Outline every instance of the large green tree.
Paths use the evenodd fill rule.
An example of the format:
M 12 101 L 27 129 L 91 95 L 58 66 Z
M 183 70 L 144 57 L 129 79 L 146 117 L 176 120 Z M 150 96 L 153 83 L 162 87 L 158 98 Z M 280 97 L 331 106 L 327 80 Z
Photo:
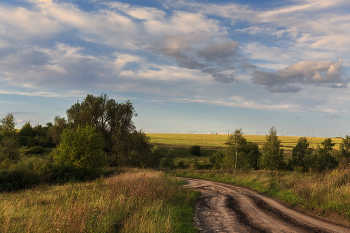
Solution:
M 53 153 L 54 160 L 59 164 L 71 166 L 77 168 L 77 169 L 90 170 L 94 168 L 98 168 L 106 164 L 106 159 L 105 154 L 103 150 L 103 137 L 98 133 L 94 130 L 92 126 L 79 126 L 75 129 L 71 129 L 69 128 L 64 130 L 61 136 L 61 139 L 59 144 Z
M 276 131 L 275 127 L 271 127 L 269 133 L 270 134 L 266 136 L 266 142 L 263 146 L 262 151 L 262 155 L 260 159 L 260 167 L 269 170 L 278 170 L 285 169 L 286 165 L 284 161 L 283 148 L 281 148 L 281 142 L 278 138 L 277 133 L 277 129 Z
M 142 166 L 147 163 L 147 156 L 150 152 L 150 144 L 148 143 L 148 139 L 144 133 L 137 131 L 132 118 L 137 115 L 131 102 L 127 101 L 124 103 L 118 103 L 113 99 L 109 99 L 106 94 L 102 94 L 99 96 L 88 95 L 81 103 L 78 102 L 73 105 L 67 110 L 68 124 L 75 128 L 79 126 L 91 125 L 95 130 L 103 136 L 104 140 L 104 149 L 107 153 L 111 165 L 116 165 L 120 164 L 132 166 Z

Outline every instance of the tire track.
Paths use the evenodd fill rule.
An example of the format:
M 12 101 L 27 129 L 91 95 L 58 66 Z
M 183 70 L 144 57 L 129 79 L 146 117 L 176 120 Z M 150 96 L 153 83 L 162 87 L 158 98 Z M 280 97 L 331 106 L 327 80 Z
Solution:
M 200 232 L 206 233 L 211 232 L 262 232 L 318 232 L 322 233 L 331 232 L 350 232 L 350 228 L 325 221 L 318 218 L 311 217 L 290 209 L 274 200 L 263 195 L 248 189 L 236 186 L 213 181 L 189 178 L 181 178 L 187 183 L 187 187 L 195 189 L 201 192 L 202 196 L 197 203 L 196 212 L 195 223 Z
M 239 205 L 235 199 L 230 196 L 227 196 L 227 205 L 231 210 L 237 214 L 238 218 L 237 218 L 240 223 L 243 224 L 249 228 L 250 232 L 265 233 L 269 232 L 267 230 L 256 225 L 250 221 L 248 217 L 241 209 Z

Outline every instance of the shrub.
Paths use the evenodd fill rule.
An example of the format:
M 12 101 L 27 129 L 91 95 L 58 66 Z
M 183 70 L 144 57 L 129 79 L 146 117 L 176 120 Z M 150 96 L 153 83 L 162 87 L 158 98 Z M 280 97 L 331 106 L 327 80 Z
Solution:
M 186 166 L 184 162 L 185 161 L 180 160 L 182 161 L 179 161 L 177 166 L 180 168 L 185 168 Z
M 166 167 L 173 168 L 174 166 L 174 159 L 176 156 L 175 151 L 173 149 L 169 149 L 169 150 L 164 158 L 163 157 L 160 161 L 159 167 L 164 168 L 162 167 Z
M 19 146 L 16 140 L 12 138 L 8 137 L 4 137 L 1 141 L 0 146 L 0 162 L 6 159 L 14 160 L 18 160 L 19 158 L 19 149 L 18 151 Z
M 201 147 L 198 145 L 194 145 L 196 146 L 192 146 L 190 149 L 190 154 L 196 156 L 201 156 Z
M 210 162 L 213 164 L 214 168 L 220 168 L 222 166 L 224 154 L 222 152 L 218 151 L 216 153 L 215 151 L 212 155 L 211 157 L 210 155 Z
M 13 191 L 26 188 L 29 188 L 40 183 L 41 181 L 41 177 L 36 173 L 21 166 L 21 164 L 17 164 L 13 169 L 7 170 L 1 170 L 0 173 L 0 191 Z
M 42 154 L 44 152 L 44 148 L 40 146 L 33 146 L 35 147 L 30 147 L 26 152 L 26 154 Z
M 105 153 L 103 151 L 104 141 L 102 136 L 96 132 L 91 126 L 87 126 L 83 127 L 78 126 L 78 129 L 65 129 L 62 134 L 60 143 L 53 152 L 53 157 L 56 163 L 61 165 L 65 165 L 76 168 L 85 170 L 89 170 L 93 168 L 101 167 L 105 165 L 106 161 Z

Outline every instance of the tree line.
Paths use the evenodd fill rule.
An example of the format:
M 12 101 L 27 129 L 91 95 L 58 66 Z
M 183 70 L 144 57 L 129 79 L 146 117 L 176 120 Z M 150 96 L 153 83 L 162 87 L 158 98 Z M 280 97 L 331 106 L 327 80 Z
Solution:
M 131 167 L 154 168 L 186 168 L 182 160 L 175 167 L 176 152 L 172 149 L 165 153 L 150 143 L 149 138 L 145 133 L 136 129 L 133 119 L 137 115 L 131 102 L 119 103 L 104 94 L 99 96 L 87 95 L 85 99 L 72 105 L 66 110 L 67 118 L 56 116 L 53 122 L 48 122 L 45 126 L 39 125 L 32 126 L 29 121 L 24 124 L 20 130 L 15 129 L 15 119 L 11 113 L 0 119 L 0 190 L 15 190 L 41 183 L 52 183 L 92 179 L 108 173 L 108 167 L 126 166 Z M 350 138 L 346 135 L 341 144 L 339 150 L 333 150 L 334 144 L 331 138 L 327 138 L 316 149 L 310 148 L 306 137 L 300 138 L 292 151 L 291 159 L 286 162 L 281 142 L 278 138 L 276 129 L 272 127 L 266 137 L 266 142 L 261 148 L 255 143 L 247 141 L 243 135 L 242 129 L 238 129 L 229 137 L 225 151 L 217 151 L 210 158 L 213 168 L 220 169 L 253 170 L 263 169 L 268 170 L 293 170 L 301 172 L 311 171 L 319 172 L 349 165 L 350 159 Z M 193 156 L 201 156 L 200 146 L 192 146 L 190 152 Z M 198 162 L 192 168 L 198 168 Z
M 40 125 L 33 126 L 27 121 L 19 131 L 15 129 L 15 120 L 13 114 L 8 114 L 0 120 L 0 190 L 13 190 L 24 187 L 28 184 L 44 182 L 63 182 L 71 180 L 84 180 L 96 177 L 106 172 L 105 167 L 127 166 L 136 167 L 158 167 L 162 155 L 157 148 L 153 147 L 148 138 L 143 132 L 137 130 L 132 119 L 137 115 L 131 102 L 118 103 L 113 99 L 109 99 L 105 93 L 99 96 L 87 95 L 83 101 L 75 103 L 66 111 L 67 118 L 56 116 L 53 123 L 49 122 L 44 126 Z
M 309 171 L 316 172 L 322 172 L 326 170 L 331 170 L 337 167 L 345 167 L 349 166 L 350 158 L 350 137 L 346 136 L 342 141 L 338 150 L 334 150 L 335 143 L 333 143 L 331 138 L 327 138 L 319 145 L 315 149 L 310 147 L 310 145 L 306 137 L 300 137 L 296 145 L 292 150 L 292 157 L 287 161 L 285 160 L 284 153 L 281 142 L 278 138 L 276 129 L 273 126 L 266 137 L 266 142 L 259 151 L 257 143 L 249 142 L 243 137 L 242 129 L 237 129 L 229 138 L 227 142 L 228 146 L 223 152 L 217 152 L 212 155 L 210 159 L 214 167 L 219 168 L 225 168 L 241 170 L 261 169 L 270 170 L 293 170 L 301 172 L 305 172 Z

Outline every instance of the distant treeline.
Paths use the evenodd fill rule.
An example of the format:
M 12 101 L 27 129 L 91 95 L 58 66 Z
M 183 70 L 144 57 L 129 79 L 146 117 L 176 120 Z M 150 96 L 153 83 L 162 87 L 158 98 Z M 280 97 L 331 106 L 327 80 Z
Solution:
M 293 170 L 301 172 L 322 172 L 326 170 L 331 170 L 337 167 L 344 168 L 349 166 L 350 158 L 350 139 L 347 135 L 342 141 L 339 150 L 332 149 L 336 143 L 333 143 L 331 138 L 326 138 L 316 149 L 310 148 L 309 143 L 306 137 L 301 137 L 293 148 L 292 151 L 292 157 L 290 160 L 286 161 L 284 157 L 284 151 L 281 142 L 278 138 L 276 129 L 273 126 L 266 137 L 266 142 L 264 142 L 260 151 L 258 148 L 258 144 L 253 142 L 248 142 L 243 136 L 242 129 L 237 129 L 229 138 L 227 142 L 228 146 L 224 151 L 214 153 L 210 159 L 214 167 L 219 168 L 224 168 L 242 170 L 258 169 L 273 170 Z

